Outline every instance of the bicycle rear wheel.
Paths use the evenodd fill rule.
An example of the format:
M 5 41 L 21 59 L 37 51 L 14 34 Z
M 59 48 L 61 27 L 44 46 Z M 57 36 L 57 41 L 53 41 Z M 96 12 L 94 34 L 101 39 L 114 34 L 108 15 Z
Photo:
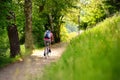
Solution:
M 49 47 L 50 43 L 48 42 L 46 42 L 46 45 L 44 51 L 44 56 L 47 57 L 48 57 L 49 51 Z

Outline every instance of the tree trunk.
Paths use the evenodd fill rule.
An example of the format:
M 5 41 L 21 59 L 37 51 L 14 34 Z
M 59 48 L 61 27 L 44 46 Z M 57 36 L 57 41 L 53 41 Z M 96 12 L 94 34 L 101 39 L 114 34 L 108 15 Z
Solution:
M 8 27 L 7 28 L 9 41 L 10 43 L 10 57 L 13 58 L 17 55 L 20 54 L 20 44 L 18 35 L 17 26 L 14 24 L 16 23 L 15 18 L 16 20 L 15 13 L 13 11 L 9 11 L 9 14 L 7 15 L 7 19 L 9 23 Z
M 10 57 L 14 58 L 17 54 L 20 54 L 20 45 L 19 40 L 18 33 L 16 25 L 13 24 L 13 25 L 8 26 L 8 34 L 10 45 Z
M 50 28 L 53 33 L 55 41 L 55 43 L 61 42 L 60 41 L 60 26 L 58 21 L 58 23 L 55 27 L 53 24 L 53 17 L 49 12 L 49 21 L 48 21 L 50 25 Z
M 60 41 L 60 25 L 57 25 L 55 28 L 54 32 L 53 35 L 54 33 L 55 43 L 61 42 Z
M 55 31 L 54 30 L 53 27 L 54 29 L 53 22 L 53 18 L 51 14 L 49 12 L 49 17 L 50 27 L 51 31 Z
M 24 10 L 26 23 L 25 21 L 25 49 L 27 53 L 32 53 L 33 47 L 33 43 L 32 30 L 32 0 L 25 0 L 25 5 Z

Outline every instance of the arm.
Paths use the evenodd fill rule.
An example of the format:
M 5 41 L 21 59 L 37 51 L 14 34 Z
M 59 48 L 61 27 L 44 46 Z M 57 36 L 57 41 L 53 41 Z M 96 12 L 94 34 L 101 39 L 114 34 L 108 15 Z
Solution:
M 54 37 L 52 32 L 51 34 L 51 39 L 52 43 L 54 41 Z

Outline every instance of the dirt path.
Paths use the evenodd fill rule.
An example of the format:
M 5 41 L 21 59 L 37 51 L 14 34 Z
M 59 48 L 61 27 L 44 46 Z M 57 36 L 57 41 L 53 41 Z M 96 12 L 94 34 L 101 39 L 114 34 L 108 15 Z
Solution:
M 50 64 L 50 63 L 55 61 L 60 58 L 61 55 L 65 49 L 66 45 L 67 44 L 60 43 L 58 44 L 56 44 L 52 46 L 52 53 L 49 55 L 51 56 L 46 59 L 43 57 L 43 50 L 34 50 L 32 55 L 24 60 L 25 61 L 18 62 L 5 67 L 6 68 L 1 69 L 0 72 L 0 80 L 30 80 L 36 76 L 41 76 L 43 72 L 43 70 L 45 66 Z

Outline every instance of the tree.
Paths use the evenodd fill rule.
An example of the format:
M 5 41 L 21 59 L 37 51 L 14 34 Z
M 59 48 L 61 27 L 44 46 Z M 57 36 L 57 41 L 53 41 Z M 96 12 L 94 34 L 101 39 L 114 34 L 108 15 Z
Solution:
M 81 11 L 82 11 L 80 15 L 81 15 L 81 24 L 80 25 L 84 27 L 88 26 L 86 27 L 92 27 L 98 23 L 102 21 L 107 17 L 112 16 L 112 15 L 120 10 L 119 7 L 120 7 L 120 3 L 119 0 L 96 0 L 98 1 L 94 0 L 80 0 L 80 2 L 79 6 L 81 7 Z
M 18 34 L 17 27 L 15 24 L 11 24 L 13 25 L 9 25 L 8 28 L 8 34 L 10 45 L 10 57 L 14 58 L 16 55 L 20 54 L 20 46 Z
M 113 14 L 117 12 L 118 11 L 120 11 L 120 1 L 118 0 L 102 0 L 103 5 L 106 13 L 107 14 L 107 18 L 108 17 Z
M 47 0 L 46 3 L 48 5 L 45 5 L 45 12 L 50 14 L 47 15 L 49 16 L 47 20 L 49 20 L 46 22 L 50 25 L 48 25 L 52 30 L 55 38 L 55 42 L 60 42 L 60 29 L 62 22 L 63 24 L 63 19 L 65 15 L 68 11 L 68 9 L 69 9 L 75 6 L 75 5 L 78 0 L 68 0 L 70 1 L 66 0 Z
M 24 10 L 25 16 L 25 48 L 27 53 L 32 53 L 33 47 L 33 43 L 32 30 L 32 0 L 25 0 Z
M 94 0 L 83 0 L 85 1 L 81 0 L 80 1 L 81 13 L 80 14 L 81 18 L 80 16 L 81 21 L 81 25 L 80 23 L 81 27 L 86 28 L 86 26 L 89 27 L 91 27 L 95 25 L 99 22 L 105 19 L 106 15 L 103 7 L 102 2 L 101 0 L 96 0 L 98 1 Z
M 15 24 L 16 24 L 15 19 L 16 19 L 12 4 L 12 0 L 3 0 L 5 1 L 0 1 L 0 3 L 3 5 L 0 6 L 3 10 L 0 11 L 2 16 L 1 17 L 1 18 L 3 21 L 0 20 L 0 25 L 2 23 L 3 30 L 6 29 L 7 29 L 8 33 L 8 35 L 10 46 L 10 57 L 14 57 L 13 58 L 18 54 L 20 53 L 20 47 L 18 34 L 17 27 Z

